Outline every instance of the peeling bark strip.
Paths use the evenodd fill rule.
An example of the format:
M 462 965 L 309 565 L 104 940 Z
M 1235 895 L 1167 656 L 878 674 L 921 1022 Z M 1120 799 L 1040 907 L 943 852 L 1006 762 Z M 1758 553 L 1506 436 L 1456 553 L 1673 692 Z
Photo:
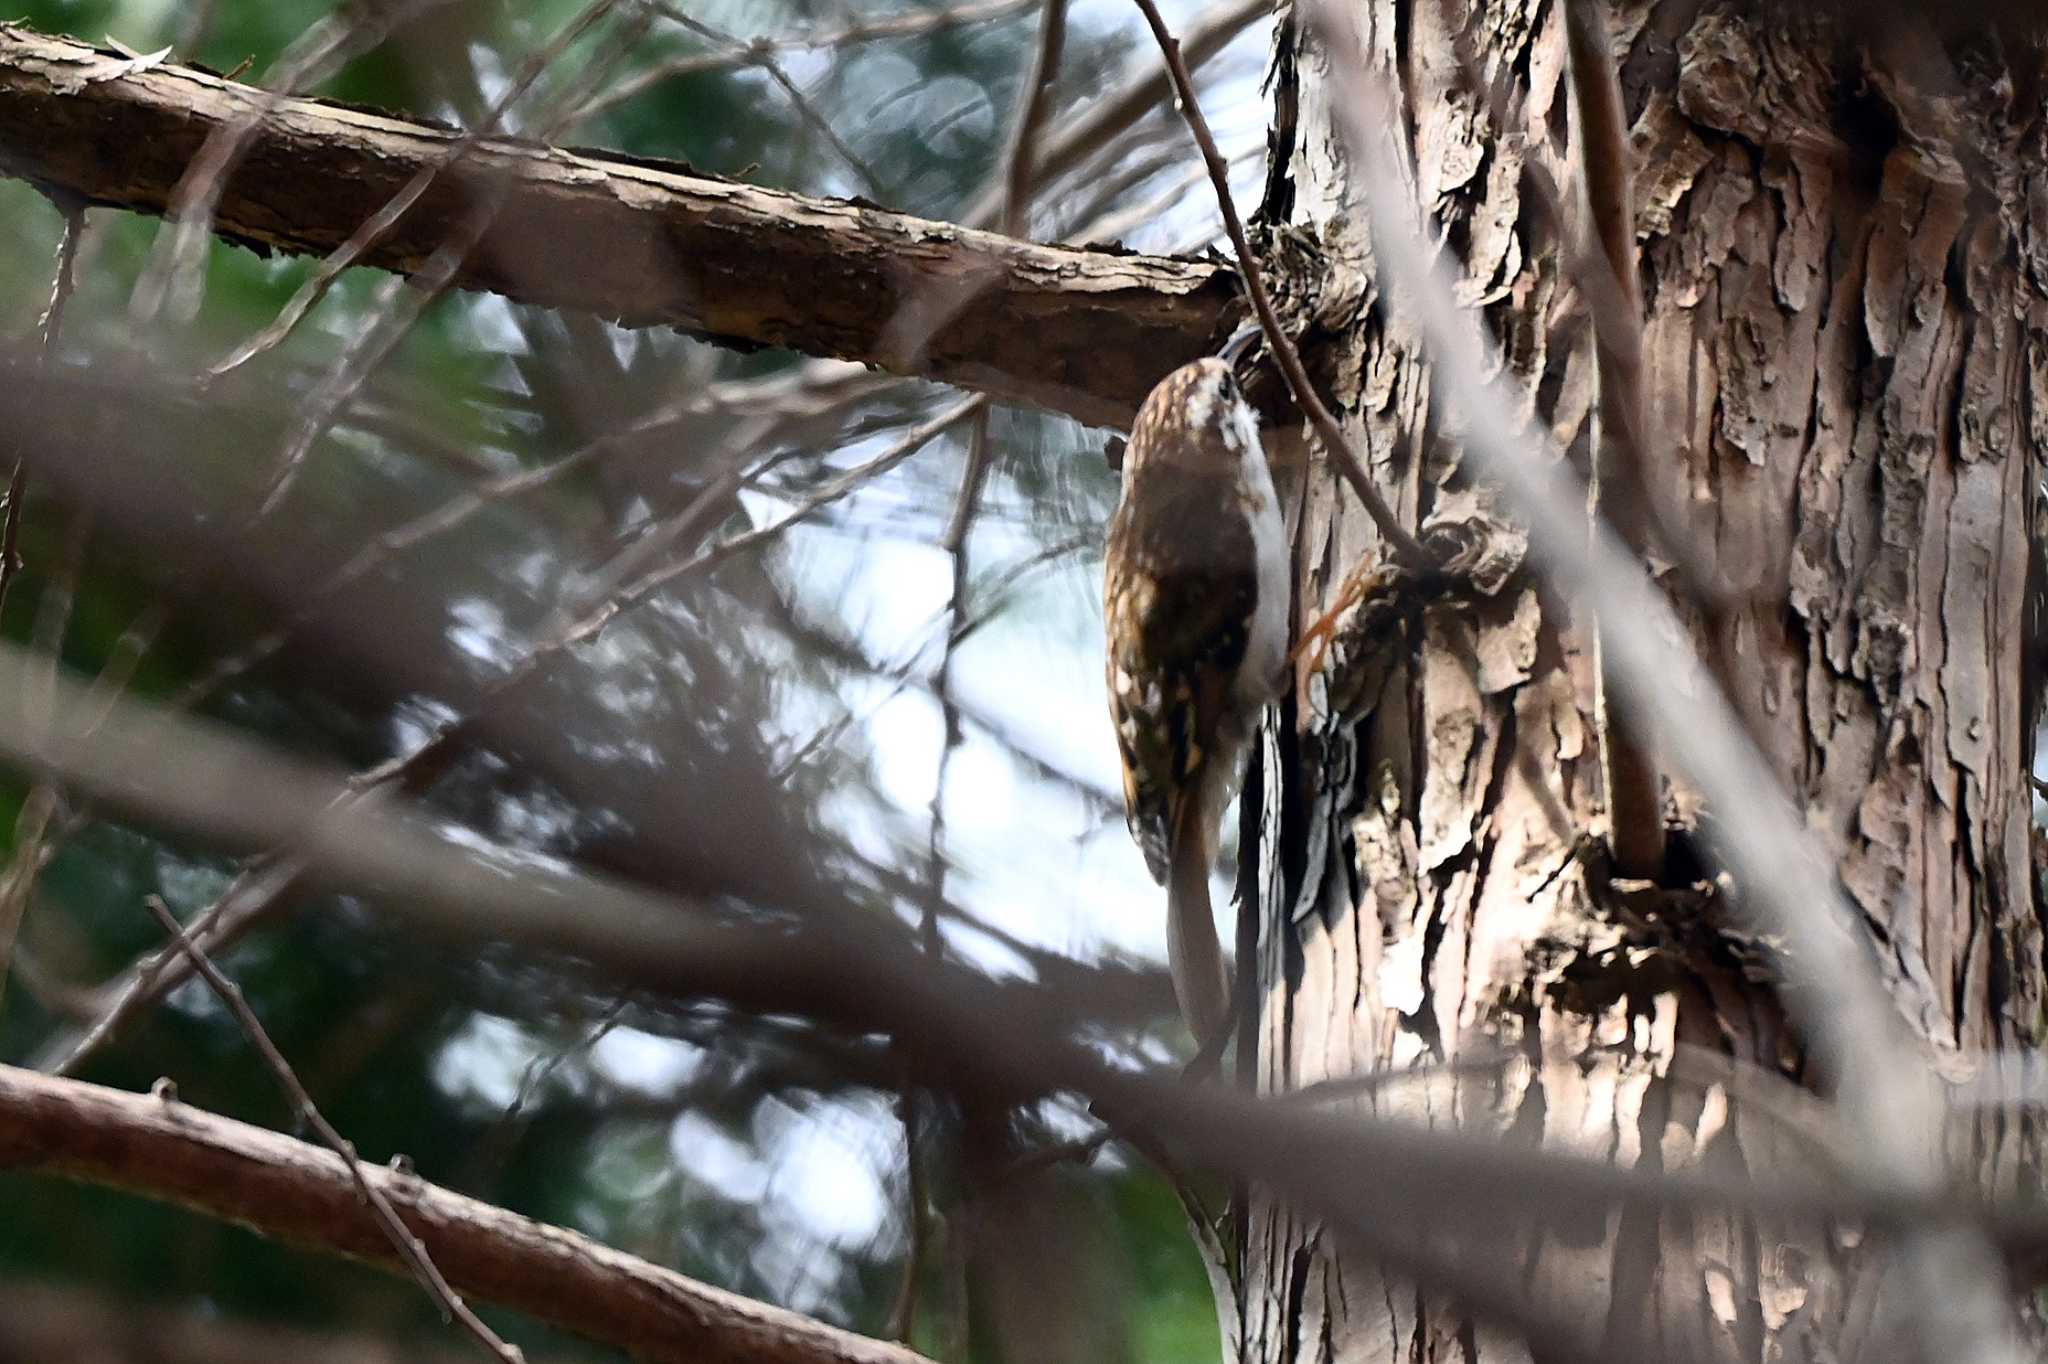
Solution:
M 1861 911 L 1898 1010 L 1925 1046 L 1897 1064 L 1964 1072 L 1990 1051 L 2035 1049 L 2047 995 L 2028 847 L 2036 696 L 2028 694 L 2027 581 L 2048 453 L 2048 133 L 2037 116 L 2048 60 L 2040 43 L 1943 42 L 1894 13 L 1872 46 L 1803 8 L 1618 0 L 1610 5 L 1637 181 L 1650 479 L 1685 518 L 1726 599 L 1693 629 Z M 1353 715 L 1315 678 L 1289 731 L 1270 737 L 1257 866 L 1258 1087 L 1278 1093 L 1353 1074 L 1507 1055 L 1497 1074 L 1437 1073 L 1376 1088 L 1376 1110 L 1597 1156 L 1639 1169 L 1784 1173 L 1809 1153 L 1781 1104 L 1687 1069 L 1693 1055 L 1817 1085 L 1774 997 L 1775 970 L 1706 893 L 1618 890 L 1574 850 L 1608 815 L 1595 749 L 1588 623 L 1520 584 L 1475 608 L 1431 607 L 1416 647 Z M 1531 414 L 1582 457 L 1595 390 L 1589 339 L 1549 228 L 1522 195 L 1525 160 L 1566 178 L 1554 140 L 1565 96 L 1563 7 L 1516 0 L 1359 0 L 1346 8 L 1372 69 L 1395 83 L 1420 198 L 1462 260 L 1465 288 L 1528 388 Z M 1625 1357 L 1852 1358 L 1891 1342 L 1899 1308 L 1886 1258 L 1849 1238 L 1813 1236 L 1775 1216 L 1673 1216 L 1637 1209 L 1511 1247 L 1531 1294 L 1590 1323 Z M 1486 492 L 1466 485 L 1457 431 L 1441 428 L 1411 335 L 1381 315 L 1324 52 L 1291 24 L 1277 42 L 1275 152 L 1266 217 L 1318 247 L 1310 280 L 1334 399 L 1395 505 L 1426 527 Z M 1323 1224 L 1255 1194 L 1240 1245 L 1243 1362 L 1522 1360 L 1527 1346 L 1332 1242 Z M 1301 613 L 1311 619 L 1374 540 L 1364 518 L 1312 483 L 1300 535 Z M 1957 1173 L 1996 1194 L 2037 1188 L 2043 1132 L 2036 1117 L 1993 1113 L 1952 1142 Z M 1515 92 L 1507 129 L 1468 81 L 1461 43 L 1485 82 Z
M 407 275 L 421 268 L 485 194 L 506 193 L 504 207 L 455 282 L 525 303 L 587 311 L 631 325 L 670 325 L 730 344 L 782 346 L 951 383 L 1104 425 L 1123 426 L 1158 377 L 1216 346 L 1238 316 L 1236 272 L 1221 263 L 1034 244 L 845 201 L 812 198 L 703 176 L 687 168 L 493 138 L 447 169 L 364 263 Z M 0 24 L 0 170 L 104 205 L 162 214 L 183 174 L 211 132 L 257 106 L 261 92 L 197 70 L 166 65 L 140 71 L 118 54 Z M 360 109 L 294 98 L 263 120 L 247 157 L 226 184 L 214 230 L 257 250 L 327 253 L 419 174 L 444 159 L 460 134 Z
M 381 1187 L 459 1291 L 519 1311 L 644 1360 L 677 1364 L 929 1364 L 912 1350 L 824 1325 L 811 1318 L 713 1288 L 569 1231 L 540 1223 L 391 1170 L 368 1169 L 366 1174 Z M 334 1152 L 178 1103 L 0 1066 L 0 1168 L 30 1170 L 127 1190 L 237 1223 L 267 1236 L 404 1272 L 393 1249 Z

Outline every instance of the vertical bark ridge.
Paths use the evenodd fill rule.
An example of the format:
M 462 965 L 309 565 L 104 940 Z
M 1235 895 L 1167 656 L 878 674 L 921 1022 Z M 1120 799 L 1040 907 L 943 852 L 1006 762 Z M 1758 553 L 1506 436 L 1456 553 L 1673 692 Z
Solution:
M 2029 561 L 2048 440 L 2048 144 L 2024 92 L 2041 89 L 2041 49 L 1840 31 L 1802 13 L 1765 22 L 1687 0 L 1643 0 L 1614 6 L 1636 154 L 1653 455 L 1731 593 L 1692 627 L 1817 834 L 1835 854 L 1899 1006 L 1945 1073 L 1964 1074 L 1983 1051 L 2035 1043 L 2045 994 L 2030 859 Z M 1586 632 L 1557 601 L 1521 584 L 1476 607 L 1431 607 L 1412 654 L 1366 715 L 1332 716 L 1321 678 L 1301 694 L 1297 763 L 1266 783 L 1258 1084 L 1283 1091 L 1358 1072 L 1504 1055 L 1497 1073 L 1395 1081 L 1361 1102 L 1421 1123 L 1466 1124 L 1654 1169 L 1797 1170 L 1816 1158 L 1796 1109 L 1684 1068 L 1698 1055 L 1813 1084 L 1775 1002 L 1770 948 L 1728 932 L 1706 889 L 1631 901 L 1578 852 L 1602 819 Z M 1525 156 L 1561 179 L 1563 33 L 1557 6 L 1512 0 L 1354 0 L 1351 17 L 1373 66 L 1397 84 L 1418 195 L 1464 266 L 1464 299 L 1482 309 L 1529 394 L 1528 413 L 1582 461 L 1591 394 L 1585 330 L 1551 241 L 1520 197 Z M 1760 1218 L 1609 1217 L 1591 1209 L 1584 1226 L 1512 1229 L 1529 1288 L 1650 1357 L 1688 1347 L 1744 1359 L 1778 1359 L 1810 1338 L 1844 1358 L 1888 1329 L 1880 1262 L 1849 1228 L 1826 1233 Z M 1319 371 L 1394 506 L 1414 515 L 1483 506 L 1400 319 L 1382 316 L 1323 54 L 1290 22 L 1277 37 L 1274 155 L 1262 217 L 1317 266 L 1292 292 L 1324 345 Z M 1259 1361 L 1525 1358 L 1523 1347 L 1334 1246 L 1314 1222 L 1254 1195 L 1246 1221 L 1245 1358 Z M 1371 526 L 1318 474 L 1300 527 L 1301 610 L 1311 613 L 1371 544 Z M 2014 1117 L 1959 1129 L 1956 1154 L 1990 1183 L 2015 1186 L 2039 1160 L 2038 1122 Z M 1521 101 L 1508 138 L 1460 78 L 1456 39 Z M 1679 790 L 1688 819 L 1712 821 L 1695 792 Z M 1281 830 L 1282 798 L 1307 815 Z

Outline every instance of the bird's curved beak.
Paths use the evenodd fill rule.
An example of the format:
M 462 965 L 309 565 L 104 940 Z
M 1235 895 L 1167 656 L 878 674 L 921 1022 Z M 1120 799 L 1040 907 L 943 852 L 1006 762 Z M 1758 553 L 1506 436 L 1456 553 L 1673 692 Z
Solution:
M 1258 341 L 1262 334 L 1261 326 L 1255 320 L 1239 328 L 1219 350 L 1218 357 L 1234 369 L 1253 344 Z

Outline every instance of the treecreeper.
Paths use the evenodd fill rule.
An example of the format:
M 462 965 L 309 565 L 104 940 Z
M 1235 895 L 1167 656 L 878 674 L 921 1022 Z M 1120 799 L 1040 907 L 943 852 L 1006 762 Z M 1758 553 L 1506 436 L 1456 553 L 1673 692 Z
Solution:
M 1168 889 L 1168 963 L 1179 1006 L 1199 1045 L 1208 1050 L 1229 1023 L 1230 982 L 1212 915 L 1209 886 L 1221 819 L 1238 786 L 1243 757 L 1260 712 L 1278 693 L 1286 667 L 1290 584 L 1283 520 L 1254 412 L 1224 359 L 1208 358 L 1179 367 L 1153 387 L 1136 416 L 1123 458 L 1122 497 L 1109 525 L 1105 562 L 1106 680 L 1121 762 L 1129 828 L 1154 879 Z

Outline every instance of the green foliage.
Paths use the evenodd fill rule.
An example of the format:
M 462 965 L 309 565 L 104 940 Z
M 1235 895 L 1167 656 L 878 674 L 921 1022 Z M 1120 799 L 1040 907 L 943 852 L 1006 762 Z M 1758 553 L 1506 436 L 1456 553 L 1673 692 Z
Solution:
M 690 385 L 787 369 L 789 355 L 711 356 L 674 334 L 621 334 L 474 296 L 441 299 L 366 382 L 360 400 L 311 449 L 280 523 L 243 530 L 309 397 L 390 300 L 383 275 L 350 272 L 286 343 L 194 400 L 123 431 L 124 452 L 159 463 L 191 521 L 88 521 L 50 488 L 32 485 L 18 576 L 0 630 L 19 643 L 68 591 L 62 664 L 93 675 L 121 660 L 128 631 L 151 628 L 129 690 L 165 699 L 283 620 L 285 648 L 204 700 L 206 711 L 292 750 L 350 766 L 378 760 L 494 677 L 493 632 L 532 629 L 556 580 L 630 540 L 635 505 L 693 493 L 674 450 L 630 452 L 382 564 L 302 620 L 291 608 L 377 533 L 436 507 L 480 478 L 549 463 Z M 630 1000 L 487 943 L 462 952 L 401 939 L 353 900 L 307 893 L 221 958 L 330 1116 L 372 1160 L 406 1152 L 425 1176 L 735 1288 L 879 1331 L 901 1274 L 901 1172 L 885 1100 L 820 1071 L 805 1039 Z M 989 183 L 1032 32 L 1029 16 L 788 60 L 792 73 L 881 184 L 865 186 L 765 73 L 745 68 L 669 78 L 572 133 L 573 140 L 820 193 L 867 193 L 935 217 L 958 211 Z M 700 736 L 652 776 L 619 757 L 587 791 L 541 760 L 474 755 L 433 785 L 432 800 L 494 836 L 648 875 L 628 816 L 696 778 L 716 791 L 721 762 L 764 769 L 791 747 L 784 710 L 833 674 L 771 639 L 777 569 L 751 560 L 720 571 L 728 614 L 700 621 L 688 596 L 642 630 L 652 697 L 618 702 L 615 729 L 559 736 L 565 745 L 628 752 L 638 729 Z M 233 1313 L 426 1336 L 444 1330 L 419 1289 L 123 1194 L 0 1176 L 0 1275 L 81 1279 L 123 1294 L 208 1302 Z M 157 894 L 190 918 L 230 883 L 236 861 L 65 805 L 19 943 L 22 962 L 0 1001 L 0 1055 L 14 1064 L 50 1059 L 78 1035 L 75 991 L 109 979 L 160 943 L 140 901 Z M 214 362 L 276 315 L 316 266 L 213 243 L 198 314 L 138 327 L 126 305 L 160 241 L 157 221 L 95 210 L 58 366 L 130 361 L 167 375 Z M 451 4 L 413 20 L 318 88 L 323 96 L 451 120 L 476 119 L 509 71 L 583 7 L 552 0 L 529 5 Z M 291 1131 L 293 1117 L 229 1016 L 193 984 L 136 1020 L 84 1077 L 137 1090 L 170 1075 L 190 1103 Z M 1173 1199 L 1147 1176 L 1097 1173 L 1134 1286 L 1130 1333 L 1147 1360 L 1214 1357 L 1214 1315 Z M 1099 517 L 1112 488 L 1072 424 L 1003 413 L 993 506 L 1008 545 L 1056 542 Z M 28 186 L 0 180 L 0 333 L 24 340 L 47 300 L 62 218 Z M 222 1 L 191 59 L 261 81 L 298 37 L 333 12 L 326 0 Z M 172 39 L 183 9 L 139 0 L 37 0 L 17 9 L 29 26 L 147 51 Z M 883 1212 L 859 1235 L 807 1219 L 788 1167 L 836 1140 L 868 1165 Z M 878 529 L 848 513 L 841 530 L 935 535 L 952 502 L 956 447 Z M 712 14 L 743 37 L 836 23 L 793 0 L 769 0 Z M 663 22 L 632 48 L 626 72 L 715 44 Z M 0 827 L 22 838 L 28 782 L 0 777 Z M 842 751 L 809 768 L 819 805 L 860 762 Z M 564 1358 L 584 1348 L 512 1322 L 515 1338 Z M 1054 596 L 1046 630 L 1073 630 L 1077 604 Z M 1105 57 L 1077 39 L 1068 62 L 1086 77 Z M 571 661 L 556 692 L 600 691 Z M 414 619 L 381 614 L 389 601 L 423 603 Z M 794 466 L 813 479 L 831 450 Z

